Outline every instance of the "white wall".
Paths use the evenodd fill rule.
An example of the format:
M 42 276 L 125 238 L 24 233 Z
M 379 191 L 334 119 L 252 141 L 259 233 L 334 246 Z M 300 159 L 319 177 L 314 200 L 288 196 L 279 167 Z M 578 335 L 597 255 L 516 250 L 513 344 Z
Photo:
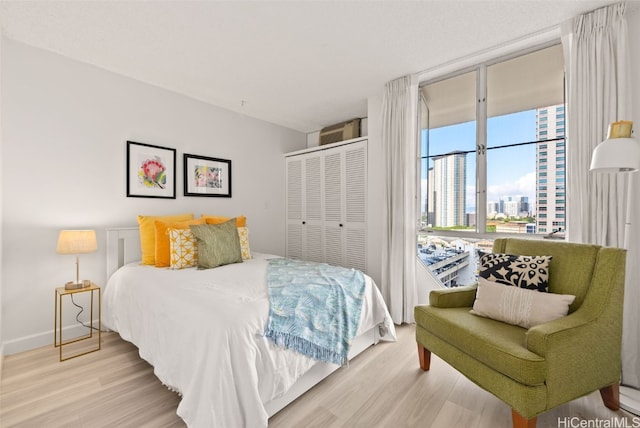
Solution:
M 628 246 L 626 275 L 629 281 L 625 290 L 625 301 L 623 327 L 622 354 L 622 362 L 623 380 L 625 384 L 637 388 L 640 384 L 640 344 L 637 338 L 640 333 L 640 318 L 638 314 L 638 306 L 640 302 L 640 291 L 638 287 L 638 277 L 640 273 L 640 243 L 637 239 L 638 233 L 638 219 L 640 215 L 640 173 L 629 174 L 632 181 L 632 190 L 634 194 L 628 199 L 632 202 L 630 214 L 631 227 L 630 232 L 631 238 Z M 640 72 L 640 8 L 636 7 L 634 11 L 627 12 L 627 21 L 629 36 L 629 49 L 631 53 L 631 75 L 633 113 L 630 119 L 634 121 L 635 127 L 634 134 L 636 138 L 640 138 L 640 82 L 637 78 Z
M 635 10 L 627 13 L 627 21 L 629 37 L 629 49 L 631 53 L 631 74 L 632 78 L 631 85 L 633 86 L 632 91 L 633 115 L 632 119 L 634 122 L 634 135 L 636 138 L 640 138 L 640 82 L 637 78 L 640 72 L 640 7 L 634 7 Z
M 7 354 L 52 343 L 54 311 L 54 289 L 75 276 L 74 257 L 55 253 L 58 231 L 65 228 L 92 228 L 97 230 L 99 252 L 81 256 L 81 277 L 105 285 L 105 227 L 135 225 L 137 214 L 207 213 L 232 216 L 247 215 L 252 250 L 284 255 L 285 197 L 284 153 L 306 148 L 305 134 L 244 116 L 54 54 L 5 39 L 2 48 L 2 177 L 2 288 L 1 337 Z M 127 139 L 177 149 L 177 172 L 176 199 L 125 198 L 125 160 Z M 232 163 L 232 198 L 183 197 L 182 153 L 230 159 Z
M 3 342 L 2 326 L 3 326 L 2 317 L 2 276 L 3 256 L 2 245 L 0 245 L 0 381 L 2 378 L 4 349 Z M 2 165 L 3 142 L 2 123 L 2 87 L 0 84 L 0 165 Z M 0 225 L 2 225 L 2 205 L 2 175 L 0 172 Z M 2 37 L 0 37 L 0 83 L 2 80 L 2 50 L 3 42 Z M 2 233 L 3 228 L 0 226 L 0 243 L 3 242 Z

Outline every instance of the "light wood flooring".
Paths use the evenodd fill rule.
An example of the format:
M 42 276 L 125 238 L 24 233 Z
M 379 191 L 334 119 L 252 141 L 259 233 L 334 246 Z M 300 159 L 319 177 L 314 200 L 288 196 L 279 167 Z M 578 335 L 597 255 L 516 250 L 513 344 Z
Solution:
M 270 419 L 269 426 L 275 428 L 304 427 L 441 427 L 490 428 L 511 427 L 511 410 L 495 397 L 476 386 L 434 355 L 429 373 L 419 370 L 413 325 L 397 327 L 398 343 L 382 343 L 369 349 L 353 360 L 348 368 L 339 370 Z M 6 427 L 137 427 L 185 427 L 184 423 L 175 413 L 180 397 L 165 388 L 154 375 L 152 367 L 139 358 L 136 348 L 113 333 L 103 334 L 103 343 L 100 351 L 62 362 L 58 362 L 58 350 L 52 346 L 5 357 L 0 390 L 0 427 Z M 611 422 L 627 417 L 629 427 L 635 421 L 623 412 L 613 412 L 605 408 L 597 392 L 540 415 L 537 427 L 546 428 L 565 426 L 626 426 Z M 573 416 L 589 422 L 593 425 L 579 425 L 579 419 L 568 422 Z M 594 425 L 596 419 L 611 421 L 608 425 Z

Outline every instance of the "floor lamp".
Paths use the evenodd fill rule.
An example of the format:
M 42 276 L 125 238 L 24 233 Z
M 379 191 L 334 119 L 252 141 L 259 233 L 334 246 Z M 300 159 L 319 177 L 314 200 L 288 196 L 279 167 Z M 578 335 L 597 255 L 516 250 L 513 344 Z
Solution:
M 610 124 L 607 139 L 597 145 L 593 152 L 590 171 L 614 173 L 629 173 L 638 171 L 640 167 L 640 142 L 631 137 L 633 122 L 629 121 L 620 121 Z M 640 390 L 629 386 L 621 385 L 620 390 L 620 407 L 636 415 L 640 415 Z M 630 176 L 627 185 L 627 203 L 625 216 L 624 237 L 623 247 L 628 250 L 630 235 L 632 182 Z

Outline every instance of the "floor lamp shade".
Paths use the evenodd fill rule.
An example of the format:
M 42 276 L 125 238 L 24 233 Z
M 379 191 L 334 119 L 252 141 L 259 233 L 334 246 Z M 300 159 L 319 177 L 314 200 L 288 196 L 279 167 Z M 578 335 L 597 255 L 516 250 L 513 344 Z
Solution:
M 613 122 L 609 127 L 607 139 L 597 145 L 593 152 L 590 169 L 591 171 L 615 173 L 620 172 L 633 172 L 640 169 L 640 143 L 636 139 L 631 137 L 632 127 L 632 122 L 628 121 Z
M 590 170 L 592 171 L 616 173 L 619 172 L 632 172 L 640 169 L 640 142 L 632 138 L 613 138 L 604 141 L 596 146 L 593 152 Z
M 80 288 L 82 284 L 79 279 L 79 260 L 78 255 L 81 254 L 93 252 L 97 250 L 97 244 L 96 235 L 94 230 L 62 230 L 59 234 L 56 252 L 59 254 L 72 254 L 76 255 L 76 282 L 71 281 L 66 284 L 65 287 L 70 289 L 75 288 Z

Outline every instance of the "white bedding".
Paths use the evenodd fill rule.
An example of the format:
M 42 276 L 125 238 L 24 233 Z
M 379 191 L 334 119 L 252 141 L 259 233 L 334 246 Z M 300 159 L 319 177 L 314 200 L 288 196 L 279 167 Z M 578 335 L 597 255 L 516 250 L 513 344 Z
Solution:
M 253 253 L 254 258 L 241 263 L 205 270 L 190 269 L 170 270 L 132 263 L 124 266 L 111 276 L 103 296 L 104 324 L 138 347 L 141 357 L 153 365 L 156 376 L 166 385 L 183 395 L 176 413 L 191 427 L 266 427 L 268 419 L 264 404 L 285 393 L 295 381 L 316 363 L 309 358 L 290 350 L 277 348 L 262 335 L 267 321 L 269 306 L 266 282 L 267 259 L 276 256 Z M 395 329 L 380 293 L 370 277 L 366 276 L 365 296 L 358 335 L 382 323 L 385 340 L 395 340 Z

